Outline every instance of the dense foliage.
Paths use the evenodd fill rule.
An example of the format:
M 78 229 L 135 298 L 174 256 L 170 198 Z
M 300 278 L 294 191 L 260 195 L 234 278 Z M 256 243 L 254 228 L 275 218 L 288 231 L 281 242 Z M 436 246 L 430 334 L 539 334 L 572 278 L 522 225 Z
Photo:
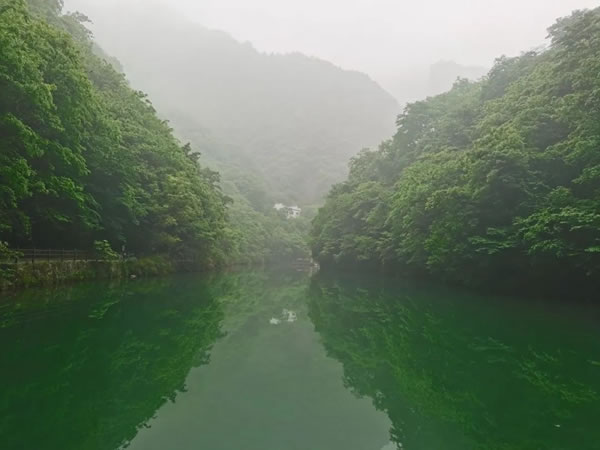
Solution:
M 91 248 L 96 241 L 108 241 L 113 248 L 136 253 L 164 253 L 173 256 L 198 258 L 206 264 L 213 264 L 222 259 L 227 198 L 219 191 L 217 174 L 198 165 L 198 157 L 188 145 L 182 146 L 174 137 L 167 123 L 159 119 L 145 95 L 130 88 L 124 77 L 102 58 L 84 25 L 87 18 L 80 13 L 61 15 L 62 2 L 55 0 L 31 0 L 29 6 L 22 0 L 0 0 L 0 239 L 14 247 Z
M 515 58 L 501 57 L 483 81 L 473 83 L 460 79 L 450 92 L 409 105 L 398 119 L 398 130 L 393 139 L 382 144 L 378 151 L 363 153 L 352 161 L 350 179 L 334 187 L 314 222 L 312 248 L 314 255 L 324 264 L 367 264 L 401 272 L 410 271 L 431 274 L 450 281 L 479 286 L 495 282 L 504 287 L 568 286 L 598 280 L 600 273 L 600 95 L 600 9 L 581 11 L 559 21 L 549 29 L 551 43 L 545 51 L 527 53 Z

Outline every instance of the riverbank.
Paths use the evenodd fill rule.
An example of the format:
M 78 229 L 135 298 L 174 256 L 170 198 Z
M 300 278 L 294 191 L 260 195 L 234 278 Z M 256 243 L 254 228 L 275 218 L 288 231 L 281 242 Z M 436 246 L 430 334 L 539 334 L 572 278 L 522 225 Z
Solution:
M 518 297 L 531 299 L 558 300 L 565 302 L 598 303 L 598 297 L 597 293 L 600 288 L 600 282 L 588 278 L 585 273 L 580 274 L 566 273 L 562 278 L 557 276 L 550 280 L 544 278 L 539 274 L 532 273 L 527 277 L 509 277 L 504 274 L 498 274 L 498 279 L 471 277 L 469 282 L 453 280 L 421 270 L 399 265 L 393 265 L 383 266 L 375 262 L 371 263 L 333 263 L 326 261 L 317 262 L 322 273 L 345 274 L 350 278 L 363 276 L 376 277 L 393 282 L 400 280 L 406 280 L 424 286 L 428 285 L 443 286 L 485 296 L 494 295 L 501 297 Z M 465 268 L 465 272 L 470 269 Z
M 149 277 L 165 275 L 177 272 L 191 271 L 195 269 L 195 265 L 190 262 L 178 262 L 172 261 L 162 256 L 155 256 L 151 257 L 111 260 L 39 261 L 17 264 L 5 264 L 0 266 L 0 292 L 22 289 L 37 286 L 55 286 L 60 284 L 80 281 L 101 279 L 110 280 L 116 280 L 143 277 Z
M 158 277 L 176 273 L 199 272 L 218 268 L 214 266 L 200 265 L 196 262 L 190 261 L 171 260 L 164 256 L 150 256 L 152 257 L 106 260 L 41 260 L 29 261 L 16 264 L 0 264 L 0 293 L 10 291 L 16 291 L 32 287 L 52 287 L 75 282 L 97 280 L 110 280 L 115 281 L 142 278 Z M 311 259 L 300 258 L 295 260 L 263 262 L 263 264 L 233 263 L 218 267 L 223 270 L 237 270 L 250 267 L 268 267 L 289 268 L 290 270 L 314 273 L 319 270 L 319 265 Z

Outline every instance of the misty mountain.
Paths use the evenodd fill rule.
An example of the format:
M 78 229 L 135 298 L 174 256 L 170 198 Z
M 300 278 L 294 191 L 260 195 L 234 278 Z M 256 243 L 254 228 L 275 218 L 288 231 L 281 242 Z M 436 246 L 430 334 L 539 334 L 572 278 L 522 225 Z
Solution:
M 459 64 L 453 61 L 439 61 L 431 66 L 429 70 L 428 87 L 428 95 L 437 95 L 449 91 L 452 87 L 457 78 L 464 78 L 475 81 L 486 75 L 489 69 L 481 66 L 468 66 Z
M 399 107 L 395 99 L 367 76 L 361 73 L 343 70 L 327 62 L 296 53 L 283 55 L 260 53 L 247 43 L 240 43 L 224 32 L 210 30 L 158 7 L 135 7 L 83 1 L 69 2 L 69 8 L 77 7 L 86 12 L 93 22 L 92 28 L 100 45 L 119 60 L 132 84 L 148 94 L 162 117 L 168 118 L 180 138 L 191 141 L 195 149 L 201 151 L 226 176 L 231 167 L 251 171 L 266 181 L 268 189 L 282 202 L 314 203 L 318 201 L 333 183 L 340 181 L 347 174 L 347 160 L 365 147 L 374 147 L 393 131 Z
M 385 87 L 394 95 L 401 105 L 444 93 L 450 90 L 455 82 L 459 78 L 463 78 L 475 81 L 486 75 L 489 69 L 481 66 L 462 65 L 454 61 L 439 61 L 428 67 L 418 67 L 406 68 L 397 75 L 392 77 L 386 77 L 384 81 Z

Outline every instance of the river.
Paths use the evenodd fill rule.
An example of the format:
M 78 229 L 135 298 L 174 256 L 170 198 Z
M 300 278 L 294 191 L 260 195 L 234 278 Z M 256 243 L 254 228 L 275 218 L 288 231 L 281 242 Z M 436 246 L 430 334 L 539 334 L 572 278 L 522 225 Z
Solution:
M 0 448 L 31 450 L 170 450 L 204 449 L 209 450 L 466 450 L 470 449 L 575 450 L 600 449 L 600 310 L 575 303 L 502 298 L 382 278 L 275 271 L 251 271 L 208 276 L 188 275 L 118 284 L 102 282 L 83 283 L 55 290 L 33 289 L 0 300 Z

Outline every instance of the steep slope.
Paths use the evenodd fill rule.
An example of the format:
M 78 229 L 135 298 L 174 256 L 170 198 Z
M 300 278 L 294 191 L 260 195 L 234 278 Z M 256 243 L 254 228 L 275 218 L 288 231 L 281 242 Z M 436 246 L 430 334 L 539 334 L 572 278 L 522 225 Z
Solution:
M 396 101 L 363 73 L 345 71 L 329 63 L 299 54 L 271 55 L 258 52 L 249 44 L 239 43 L 225 33 L 206 29 L 164 10 L 158 5 L 148 6 L 147 2 L 94 2 L 87 0 L 72 0 L 67 7 L 85 10 L 94 22 L 93 30 L 101 45 L 111 54 L 119 59 L 132 83 L 150 95 L 160 114 L 169 118 L 178 135 L 203 149 L 203 153 L 228 167 L 234 166 L 253 171 L 265 179 L 269 190 L 281 201 L 308 204 L 319 201 L 333 183 L 341 180 L 347 172 L 347 160 L 363 148 L 377 145 L 381 140 L 393 132 L 395 116 L 400 111 Z

